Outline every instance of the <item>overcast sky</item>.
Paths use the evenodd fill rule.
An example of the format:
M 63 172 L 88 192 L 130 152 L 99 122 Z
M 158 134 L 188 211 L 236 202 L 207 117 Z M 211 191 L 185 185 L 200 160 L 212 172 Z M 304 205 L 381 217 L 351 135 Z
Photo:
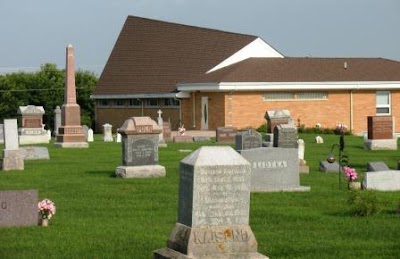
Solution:
M 21 70 L 32 71 L 47 63 L 54 63 L 60 68 L 65 68 L 65 48 L 68 43 L 74 44 L 76 57 L 76 67 L 93 72 L 100 75 L 127 16 L 130 15 L 209 28 L 254 35 L 260 37 L 286 56 L 341 57 L 382 57 L 400 61 L 400 0 L 219 0 L 71 0 L 67 1 L 53 0 L 0 0 L 0 73 L 7 73 Z

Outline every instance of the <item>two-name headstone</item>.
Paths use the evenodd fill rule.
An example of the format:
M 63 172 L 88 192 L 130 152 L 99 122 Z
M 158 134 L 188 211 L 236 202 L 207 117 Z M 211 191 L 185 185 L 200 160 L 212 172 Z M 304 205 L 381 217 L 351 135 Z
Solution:
M 178 210 L 178 220 L 167 242 L 167 247 L 154 251 L 154 258 L 264 258 L 268 258 L 257 252 L 257 241 L 249 225 L 250 199 L 250 164 L 234 150 L 229 146 L 211 147 L 203 146 L 182 160 L 180 164 L 180 176 Z
M 127 119 L 119 130 L 122 136 L 122 166 L 117 167 L 115 172 L 117 177 L 128 178 L 139 178 L 160 177 L 164 177 L 166 174 L 165 167 L 158 165 L 158 135 L 162 132 L 162 128 L 157 125 L 156 122 L 149 117 L 132 117 Z

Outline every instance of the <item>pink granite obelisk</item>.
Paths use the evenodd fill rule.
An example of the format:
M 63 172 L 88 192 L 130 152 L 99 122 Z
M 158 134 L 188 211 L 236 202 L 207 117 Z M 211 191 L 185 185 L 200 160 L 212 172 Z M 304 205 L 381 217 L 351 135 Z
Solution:
M 85 138 L 81 124 L 80 111 L 80 107 L 76 101 L 75 71 L 74 52 L 73 47 L 70 43 L 66 48 L 66 78 L 65 85 L 64 103 L 61 108 L 61 125 L 58 130 L 57 141 L 54 145 L 58 147 L 69 148 L 87 148 L 88 144 L 85 139 Z

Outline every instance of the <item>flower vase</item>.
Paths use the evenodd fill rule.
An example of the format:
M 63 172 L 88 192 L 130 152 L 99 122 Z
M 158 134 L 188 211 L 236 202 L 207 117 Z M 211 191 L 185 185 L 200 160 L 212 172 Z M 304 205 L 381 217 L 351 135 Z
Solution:
M 356 190 L 361 189 L 361 182 L 351 181 L 348 183 L 348 189 L 351 190 Z
M 49 219 L 47 218 L 42 218 L 41 220 L 41 224 L 39 224 L 43 227 L 47 227 L 49 224 Z

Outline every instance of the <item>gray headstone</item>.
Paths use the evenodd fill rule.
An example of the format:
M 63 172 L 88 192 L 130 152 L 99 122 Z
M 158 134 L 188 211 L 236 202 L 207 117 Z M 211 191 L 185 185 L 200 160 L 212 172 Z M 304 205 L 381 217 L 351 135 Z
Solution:
M 60 106 L 57 106 L 55 110 L 54 111 L 54 134 L 52 135 L 57 136 L 58 134 L 58 130 L 61 125 L 61 111 Z
M 258 148 L 262 146 L 262 135 L 253 129 L 251 129 L 246 131 L 238 133 L 235 138 L 236 142 L 235 143 L 236 150 L 243 150 L 255 148 Z
M 20 148 L 22 156 L 23 156 L 24 160 L 33 160 L 50 159 L 48 149 L 45 147 L 27 146 L 29 147 L 22 147 Z
M 195 142 L 210 141 L 210 137 L 204 136 L 193 136 L 193 141 Z
M 244 150 L 241 151 L 242 156 L 251 163 L 251 192 L 288 191 L 310 191 L 309 187 L 300 186 L 299 167 L 298 151 L 294 148 L 267 148 L 260 148 Z
M 0 124 L 0 144 L 4 144 L 4 125 L 2 124 Z
M 155 258 L 267 258 L 257 252 L 257 242 L 249 225 L 250 197 L 250 164 L 234 150 L 229 146 L 209 147 L 203 146 L 182 160 L 180 166 L 179 200 L 178 205 L 178 221 L 168 240 L 168 248 L 164 248 L 154 252 Z
M 158 146 L 159 134 L 162 133 L 162 128 L 156 124 L 156 122 L 149 117 L 131 117 L 125 121 L 121 128 L 117 129 L 122 136 L 122 159 L 123 165 L 116 168 L 116 176 L 124 178 L 163 177 L 166 173 L 164 166 L 158 165 Z
M 399 191 L 400 189 L 400 171 L 394 170 L 387 170 L 389 171 L 385 171 L 367 172 L 365 173 L 363 183 L 362 181 L 363 188 L 368 189 L 370 189 L 382 191 Z
M 290 148 L 297 148 L 297 141 L 298 137 L 297 133 L 297 129 L 294 125 L 286 124 L 279 124 L 281 125 L 277 125 L 274 129 L 274 133 L 273 138 L 274 136 L 273 146 L 275 147 Z
M 158 162 L 158 135 L 153 135 L 155 134 L 150 135 L 144 134 L 146 135 L 132 135 L 127 137 L 123 136 L 123 165 L 128 166 L 151 165 L 156 165 Z
M 22 191 L 0 191 L 0 227 L 21 226 L 33 226 L 38 224 L 38 213 L 37 209 L 38 199 L 38 194 L 37 190 L 24 190 Z
M 82 127 L 86 142 L 88 139 L 88 133 L 89 127 L 86 125 L 82 125 Z
M 87 141 L 89 142 L 93 142 L 94 140 L 94 134 L 92 129 L 90 127 L 88 130 L 88 134 Z
M 330 163 L 326 161 L 320 161 L 319 168 L 320 171 L 325 172 L 332 172 L 337 173 L 339 170 L 339 164 L 337 162 L 331 163 Z
M 387 171 L 391 169 L 383 162 L 368 162 L 367 165 L 367 172 L 382 171 Z

